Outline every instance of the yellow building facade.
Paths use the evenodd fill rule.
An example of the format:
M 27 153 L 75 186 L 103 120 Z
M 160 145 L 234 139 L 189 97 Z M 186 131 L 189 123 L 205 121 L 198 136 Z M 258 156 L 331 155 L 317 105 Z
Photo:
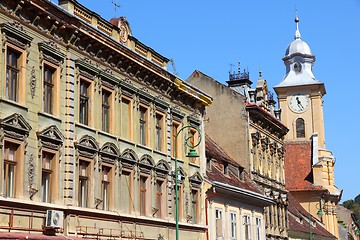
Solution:
M 203 133 L 203 109 L 213 101 L 211 97 L 167 71 L 167 59 L 133 37 L 128 23 L 124 17 L 113 19 L 109 22 L 73 0 L 60 0 L 58 6 L 49 1 L 32 0 L 3 2 L 0 6 L 1 53 L 0 114 L 1 158 L 0 234 L 28 234 L 29 239 L 37 239 L 41 235 L 62 235 L 82 238 L 115 239 L 175 239 L 175 194 L 174 179 L 175 161 L 179 167 L 179 234 L 182 239 L 204 239 L 206 230 L 204 208 L 203 175 L 205 171 L 205 145 L 201 142 L 196 148 L 201 157 L 191 162 L 185 156 L 185 152 L 198 141 Z M 183 142 L 190 137 L 191 142 L 187 145 Z M 189 126 L 186 131 L 181 131 L 184 126 Z

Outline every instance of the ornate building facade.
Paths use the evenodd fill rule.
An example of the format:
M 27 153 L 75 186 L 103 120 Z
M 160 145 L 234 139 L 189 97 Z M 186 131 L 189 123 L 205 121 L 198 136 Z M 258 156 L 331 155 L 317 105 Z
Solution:
M 309 209 L 310 213 L 332 234 L 338 238 L 336 205 L 340 200 L 341 196 L 341 192 L 334 184 L 334 172 L 335 158 L 330 151 L 326 149 L 323 107 L 323 97 L 326 93 L 325 84 L 316 79 L 312 71 L 315 59 L 307 43 L 302 40 L 298 26 L 299 19 L 295 18 L 296 28 L 294 39 L 287 48 L 283 58 L 286 68 L 286 73 L 284 79 L 274 88 L 277 94 L 279 101 L 279 105 L 282 110 L 281 115 L 282 122 L 289 127 L 289 132 L 286 136 L 284 145 L 285 149 L 285 162 L 286 184 L 287 188 L 304 209 Z M 323 213 L 322 217 L 316 214 L 320 209 Z
M 206 131 L 230 157 L 243 167 L 252 180 L 256 182 L 265 196 L 272 199 L 273 203 L 265 208 L 264 213 L 264 218 L 266 239 L 287 239 L 287 192 L 285 188 L 284 163 L 284 156 L 283 145 L 284 137 L 288 130 L 284 124 L 278 119 L 280 110 L 275 108 L 275 102 L 269 93 L 266 81 L 262 78 L 261 73 L 256 83 L 256 88 L 252 89 L 248 73 L 239 71 L 236 73 L 230 73 L 230 78 L 226 86 L 196 70 L 187 81 L 205 91 L 213 96 L 214 100 L 212 105 L 206 109 Z
M 211 97 L 170 73 L 166 69 L 169 60 L 133 37 L 128 23 L 124 17 L 107 21 L 74 0 L 60 0 L 58 5 L 42 0 L 1 1 L 0 8 L 1 54 L 0 112 L 1 160 L 0 233 L 15 236 L 18 232 L 27 234 L 28 239 L 38 239 L 43 234 L 88 238 L 175 239 L 175 207 L 174 165 L 178 163 L 179 183 L 179 234 L 182 239 L 204 239 L 206 230 L 204 208 L 203 175 L 205 171 L 205 143 L 196 146 L 201 158 L 189 162 L 184 153 L 190 147 L 182 143 L 190 137 L 196 142 L 203 133 L 203 109 L 213 101 Z M 189 131 L 180 132 L 184 126 L 189 126 Z

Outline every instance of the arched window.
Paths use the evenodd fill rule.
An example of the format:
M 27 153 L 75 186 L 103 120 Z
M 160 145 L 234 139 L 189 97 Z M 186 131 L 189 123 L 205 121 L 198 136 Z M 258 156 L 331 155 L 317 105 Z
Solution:
M 296 121 L 296 137 L 299 138 L 304 138 L 305 136 L 305 123 L 304 119 L 300 118 L 299 117 Z

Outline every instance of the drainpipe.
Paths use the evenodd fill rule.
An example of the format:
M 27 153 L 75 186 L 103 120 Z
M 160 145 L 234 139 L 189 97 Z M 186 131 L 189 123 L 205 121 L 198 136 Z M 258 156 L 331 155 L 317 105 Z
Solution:
M 208 201 L 209 201 L 208 199 L 216 196 L 216 194 L 215 187 L 211 188 L 213 189 L 213 193 L 209 195 L 205 198 L 205 203 L 206 219 L 206 226 L 208 226 L 208 229 L 207 228 L 206 235 L 206 239 L 209 240 L 209 231 L 208 233 L 209 229 L 208 231 L 209 228 L 208 223 Z

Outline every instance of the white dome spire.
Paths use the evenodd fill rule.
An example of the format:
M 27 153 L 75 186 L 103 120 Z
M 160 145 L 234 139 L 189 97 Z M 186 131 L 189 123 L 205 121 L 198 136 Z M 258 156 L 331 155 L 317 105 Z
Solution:
M 294 34 L 294 39 L 300 39 L 301 37 L 301 35 L 298 27 L 299 23 L 299 19 L 296 15 L 295 19 L 296 27 L 295 36 Z

